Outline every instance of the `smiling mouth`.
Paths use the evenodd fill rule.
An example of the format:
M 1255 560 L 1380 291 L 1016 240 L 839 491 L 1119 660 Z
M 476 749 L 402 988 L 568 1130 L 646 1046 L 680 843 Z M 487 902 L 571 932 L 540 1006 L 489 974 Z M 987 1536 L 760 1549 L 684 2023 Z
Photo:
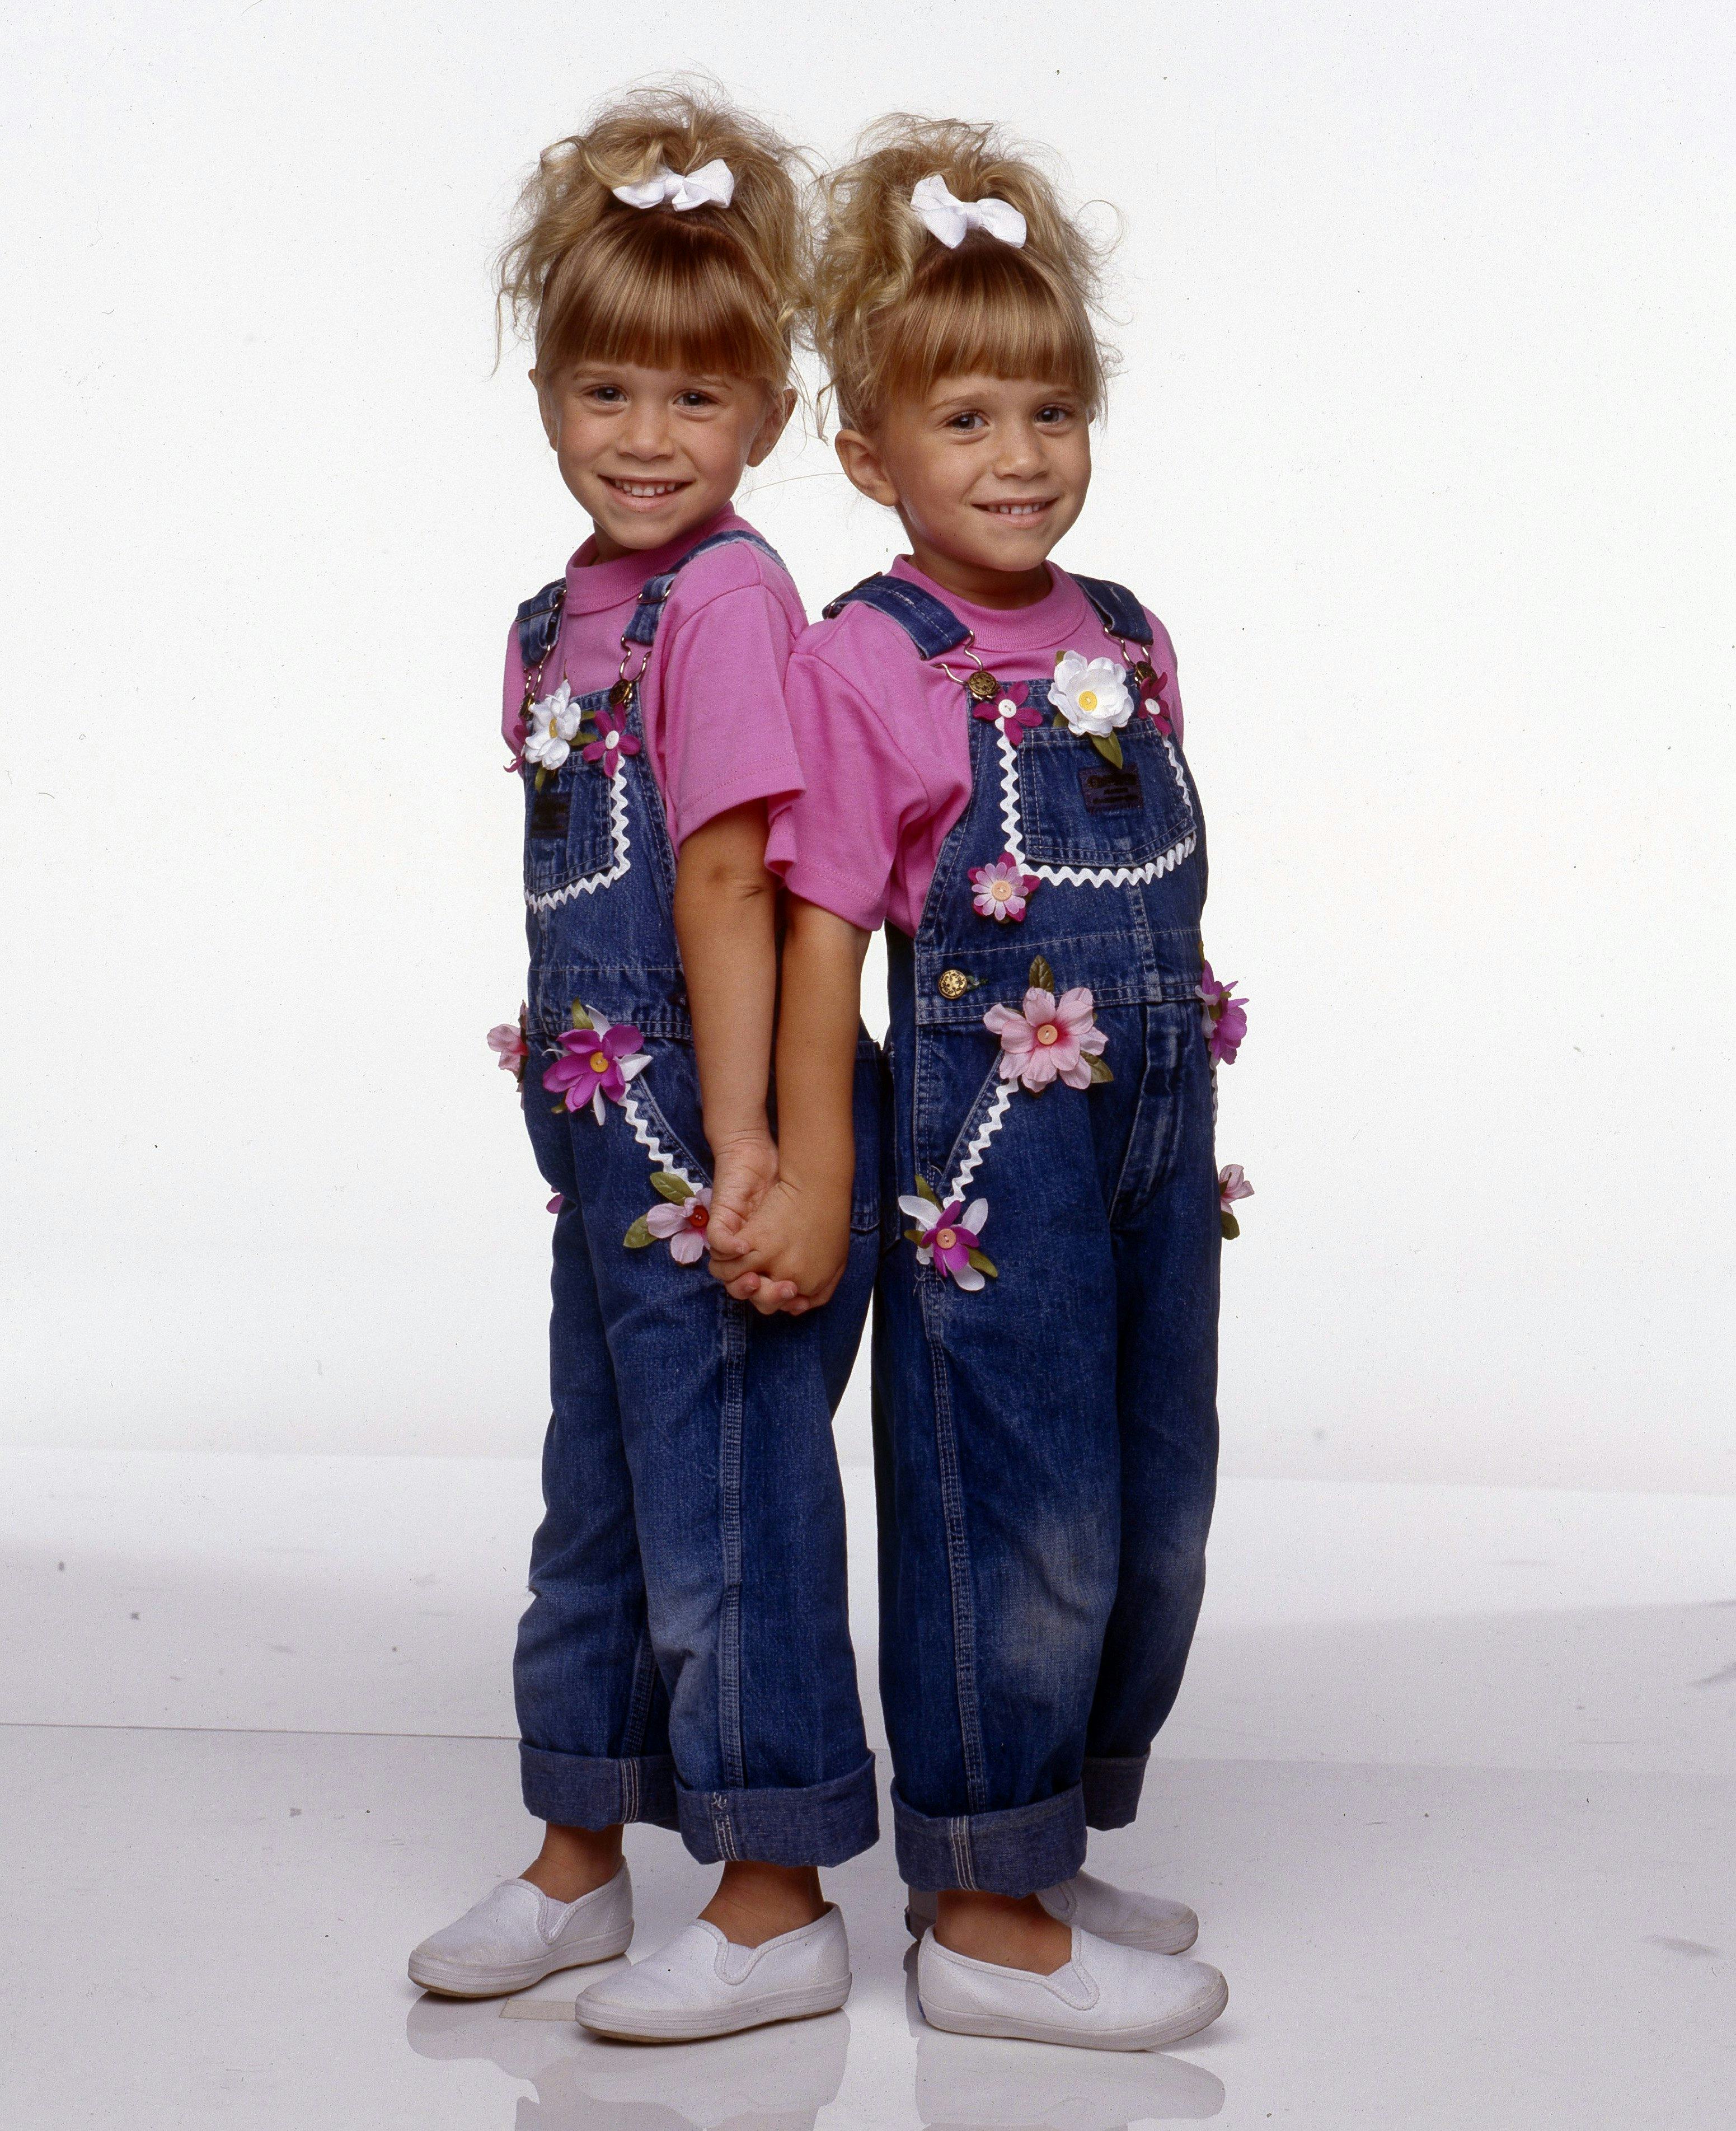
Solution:
M 655 481 L 605 476 L 600 478 L 613 492 L 628 500 L 643 503 L 659 503 L 681 492 L 690 484 L 686 481 Z
M 1058 499 L 1051 497 L 1041 499 L 1026 499 L 978 504 L 974 507 L 986 514 L 1014 524 L 1028 524 L 1033 522 L 1052 506 Z

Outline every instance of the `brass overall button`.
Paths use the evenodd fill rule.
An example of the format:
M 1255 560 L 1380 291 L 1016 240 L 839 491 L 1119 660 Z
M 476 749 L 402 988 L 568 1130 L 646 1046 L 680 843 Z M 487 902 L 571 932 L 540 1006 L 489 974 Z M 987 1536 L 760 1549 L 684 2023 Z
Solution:
M 973 702 L 983 702 L 994 699 L 1002 693 L 1002 686 L 996 676 L 984 669 L 978 669 L 970 673 L 965 683 L 967 694 Z
M 937 991 L 948 1000 L 956 1000 L 969 990 L 980 985 L 984 981 L 982 978 L 973 977 L 955 968 L 948 968 L 941 972 L 937 979 Z

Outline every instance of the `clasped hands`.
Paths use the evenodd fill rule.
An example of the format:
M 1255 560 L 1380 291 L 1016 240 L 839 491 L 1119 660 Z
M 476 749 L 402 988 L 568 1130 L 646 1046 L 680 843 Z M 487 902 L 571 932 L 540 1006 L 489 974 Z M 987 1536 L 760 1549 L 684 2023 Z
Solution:
M 828 1173 L 796 1176 L 782 1165 L 776 1142 L 768 1136 L 739 1141 L 714 1151 L 714 1185 L 707 1233 L 710 1271 L 734 1298 L 751 1303 L 762 1315 L 801 1315 L 828 1301 L 842 1276 L 848 1260 L 852 1167 L 845 1165 Z

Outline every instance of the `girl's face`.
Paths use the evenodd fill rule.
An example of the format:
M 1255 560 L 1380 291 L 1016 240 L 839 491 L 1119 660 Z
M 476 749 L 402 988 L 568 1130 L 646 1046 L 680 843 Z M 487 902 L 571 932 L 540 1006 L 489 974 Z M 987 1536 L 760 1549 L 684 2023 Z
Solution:
M 857 488 L 899 512 L 919 568 L 945 587 L 986 606 L 1017 606 L 1043 596 L 1050 587 L 1045 558 L 1080 515 L 1090 480 L 1089 425 L 1076 391 L 1056 383 L 971 376 L 940 381 L 924 399 L 894 402 L 875 434 L 842 431 L 836 444 L 845 472 Z
M 762 381 L 628 365 L 580 362 L 547 376 L 533 371 L 543 425 L 567 486 L 594 522 L 597 558 L 604 562 L 661 546 L 702 524 L 730 501 L 747 467 L 762 463 L 774 447 L 794 405 L 793 391 L 773 392 Z

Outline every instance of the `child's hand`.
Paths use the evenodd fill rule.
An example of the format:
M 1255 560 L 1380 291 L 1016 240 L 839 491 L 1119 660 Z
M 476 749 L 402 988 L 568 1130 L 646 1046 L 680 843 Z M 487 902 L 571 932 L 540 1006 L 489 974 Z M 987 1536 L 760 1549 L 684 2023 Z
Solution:
M 742 1283 L 729 1289 L 739 1300 L 758 1296 L 758 1306 L 767 1312 L 795 1303 L 798 1292 L 792 1281 L 777 1281 L 759 1272 L 748 1273 L 739 1262 L 749 1247 L 746 1238 L 748 1227 L 776 1182 L 779 1166 L 774 1140 L 768 1134 L 744 1136 L 713 1148 L 713 1195 L 706 1237 L 711 1257 L 710 1270 L 728 1284 L 739 1272 Z
M 782 1309 L 796 1316 L 829 1300 L 845 1269 L 849 1254 L 850 1195 L 849 1180 L 806 1186 L 787 1176 L 780 1176 L 761 1199 L 757 1210 L 739 1235 L 739 1248 L 725 1255 L 714 1249 L 710 1269 L 731 1295 L 769 1315 Z

